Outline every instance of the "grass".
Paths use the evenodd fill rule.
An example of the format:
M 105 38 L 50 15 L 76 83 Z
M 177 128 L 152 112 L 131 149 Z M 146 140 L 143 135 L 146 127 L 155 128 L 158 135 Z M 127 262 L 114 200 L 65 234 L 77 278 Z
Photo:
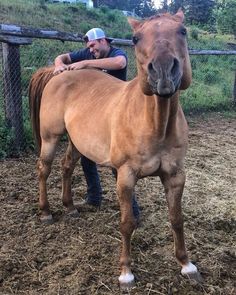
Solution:
M 80 4 L 72 4 L 66 5 L 62 3 L 53 4 L 49 3 L 45 5 L 40 4 L 42 1 L 31 0 L 33 1 L 28 0 L 10 1 L 2 0 L 0 4 L 0 19 L 1 23 L 10 23 L 39 28 L 44 28 L 77 33 L 75 32 L 85 33 L 90 28 L 100 26 L 106 29 L 107 34 L 114 37 L 119 38 L 123 37 L 125 35 L 131 35 L 130 29 L 126 18 L 119 10 L 109 10 L 105 8 L 95 9 L 89 9 Z M 30 15 L 34 17 L 29 17 Z

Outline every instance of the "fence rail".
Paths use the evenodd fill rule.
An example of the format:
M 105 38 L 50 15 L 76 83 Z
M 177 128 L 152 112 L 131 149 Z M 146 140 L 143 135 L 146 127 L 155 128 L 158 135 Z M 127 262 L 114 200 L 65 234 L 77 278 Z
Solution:
M 38 67 L 54 62 L 50 51 L 53 48 L 46 43 L 42 46 L 34 47 L 34 43 L 39 40 L 54 42 L 63 41 L 61 44 L 70 44 L 70 48 L 60 50 L 54 57 L 63 52 L 73 51 L 76 43 L 76 48 L 82 46 L 83 38 L 83 34 L 75 34 L 52 30 L 37 29 L 24 27 L 12 24 L 0 24 L 0 42 L 2 42 L 2 71 L 1 76 L 2 82 L 2 96 L 0 93 L 0 120 L 2 115 L 5 119 L 6 126 L 12 130 L 12 139 L 11 146 L 13 150 L 22 150 L 25 146 L 25 128 L 29 128 L 24 121 L 24 98 L 27 97 L 27 88 L 30 76 Z M 133 45 L 131 40 L 118 39 L 114 39 L 112 43 L 118 46 L 126 48 L 130 61 L 128 76 L 131 80 L 136 74 L 136 69 L 133 50 Z M 204 50 L 188 49 L 191 56 L 206 56 L 231 56 L 236 55 L 236 50 Z M 35 59 L 41 59 L 43 54 L 47 58 L 46 62 L 38 61 L 37 62 L 28 60 L 29 53 L 25 50 L 28 46 L 32 47 L 31 52 Z M 236 104 L 236 73 L 232 80 L 233 85 L 231 93 Z M 212 79 L 211 75 L 204 69 L 206 73 L 205 80 L 210 83 Z M 23 69 L 21 66 L 20 60 L 24 60 Z M 193 66 L 197 61 L 193 59 Z M 58 45 L 54 49 L 60 49 Z M 228 89 L 228 85 L 223 86 Z M 232 72 L 236 72 L 233 68 Z M 46 54 L 42 52 L 45 50 Z

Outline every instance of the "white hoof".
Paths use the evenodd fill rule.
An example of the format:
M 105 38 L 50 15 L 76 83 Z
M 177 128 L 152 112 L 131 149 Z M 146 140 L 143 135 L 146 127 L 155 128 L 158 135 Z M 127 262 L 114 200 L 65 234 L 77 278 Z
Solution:
M 190 262 L 188 264 L 182 267 L 181 274 L 184 275 L 189 275 L 194 273 L 198 273 L 198 270 L 196 266 Z
M 131 290 L 134 286 L 135 285 L 134 278 L 133 274 L 131 273 L 124 273 L 126 274 L 121 274 L 119 277 L 119 282 L 120 288 L 121 290 L 126 292 Z
M 132 284 L 134 281 L 134 275 L 131 273 L 124 273 L 126 274 L 121 274 L 119 277 L 119 282 L 121 285 L 126 284 Z

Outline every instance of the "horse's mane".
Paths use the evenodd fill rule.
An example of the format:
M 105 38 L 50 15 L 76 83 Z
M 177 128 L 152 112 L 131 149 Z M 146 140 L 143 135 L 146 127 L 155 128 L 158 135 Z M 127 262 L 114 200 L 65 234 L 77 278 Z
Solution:
M 39 116 L 36 116 L 39 112 L 41 101 L 42 94 L 44 89 L 46 85 L 53 76 L 53 74 L 54 66 L 48 66 L 50 67 L 45 67 L 41 68 L 36 72 L 33 75 L 30 81 L 29 86 L 29 104 L 31 121 L 33 133 L 35 139 L 37 144 L 38 149 L 40 150 L 41 144 L 41 140 L 39 132 Z

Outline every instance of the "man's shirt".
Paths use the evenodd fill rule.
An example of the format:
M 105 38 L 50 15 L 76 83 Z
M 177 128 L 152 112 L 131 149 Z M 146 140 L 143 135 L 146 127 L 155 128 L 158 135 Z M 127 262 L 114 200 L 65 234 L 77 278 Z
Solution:
M 104 72 L 106 72 L 111 75 L 121 80 L 122 80 L 126 81 L 127 71 L 127 57 L 126 53 L 122 50 L 111 46 L 110 49 L 108 56 L 105 58 L 120 56 L 124 56 L 126 59 L 126 64 L 125 68 L 117 70 L 104 70 Z M 85 48 L 75 52 L 71 52 L 70 55 L 69 53 L 72 63 L 78 62 L 83 60 L 87 60 L 96 59 L 92 53 L 90 52 L 89 48 Z

